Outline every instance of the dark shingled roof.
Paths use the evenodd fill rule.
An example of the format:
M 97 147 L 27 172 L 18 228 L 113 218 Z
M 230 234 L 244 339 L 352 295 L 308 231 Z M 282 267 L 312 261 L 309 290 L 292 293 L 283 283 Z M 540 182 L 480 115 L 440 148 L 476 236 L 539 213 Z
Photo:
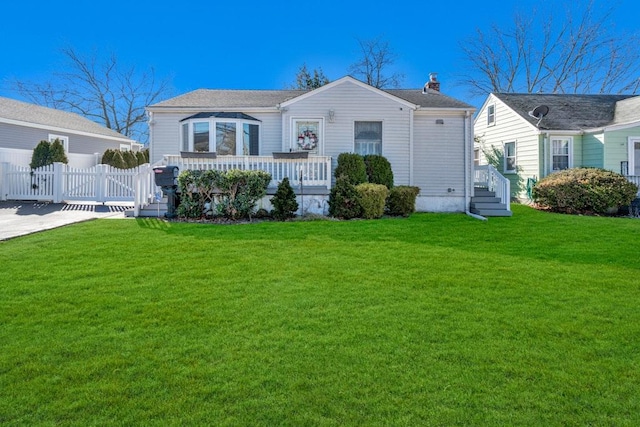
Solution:
M 470 105 L 432 89 L 427 89 L 426 93 L 423 93 L 423 88 L 418 89 L 386 89 L 385 92 L 409 102 L 420 106 L 424 108 L 442 108 L 465 109 L 474 109 L 476 108 Z
M 635 95 L 592 95 L 570 94 L 528 94 L 494 93 L 494 95 L 530 123 L 534 125 L 539 121 L 527 114 L 537 106 L 544 105 L 549 106 L 549 112 L 540 123 L 539 128 L 549 130 L 579 130 L 602 127 L 613 123 L 617 102 L 633 97 Z
M 0 97 L 0 117 L 7 119 L 48 126 L 61 128 L 71 131 L 79 131 L 106 137 L 131 140 L 129 138 L 115 131 L 90 120 L 77 114 L 23 102 L 8 98 Z
M 201 112 L 181 120 L 181 122 L 192 119 L 210 118 L 211 117 L 230 119 L 238 119 L 256 121 L 261 121 L 248 115 L 243 113 L 237 112 Z

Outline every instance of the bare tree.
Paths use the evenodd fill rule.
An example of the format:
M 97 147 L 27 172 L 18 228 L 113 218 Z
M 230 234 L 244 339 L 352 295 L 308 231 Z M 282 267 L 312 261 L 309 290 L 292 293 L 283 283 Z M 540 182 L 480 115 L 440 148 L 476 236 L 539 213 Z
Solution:
M 139 72 L 133 67 L 122 67 L 114 53 L 104 59 L 99 59 L 96 51 L 84 57 L 71 47 L 61 49 L 66 63 L 64 71 L 55 72 L 49 81 L 42 82 L 24 81 L 16 79 L 12 82 L 14 89 L 24 97 L 34 103 L 49 107 L 77 113 L 131 138 L 143 142 L 148 140 L 145 107 L 158 101 L 169 94 L 169 79 L 156 79 L 154 70 Z
M 397 58 L 396 54 L 391 48 L 388 42 L 378 37 L 370 40 L 357 39 L 361 54 L 361 58 L 349 67 L 349 73 L 356 78 L 360 78 L 368 84 L 377 88 L 398 88 L 405 76 L 399 72 L 389 72 Z
M 313 74 L 310 73 L 307 68 L 306 63 L 304 63 L 299 69 L 296 75 L 296 81 L 291 87 L 292 89 L 311 90 L 318 88 L 328 83 L 329 83 L 329 79 L 325 76 L 321 68 L 313 70 Z
M 461 46 L 470 71 L 464 78 L 464 83 L 477 95 L 485 95 L 490 92 L 603 93 L 637 92 L 640 74 L 638 37 L 611 33 L 611 9 L 596 17 L 593 0 L 586 5 L 578 2 L 568 9 L 565 20 L 557 22 L 551 12 L 541 17 L 534 14 L 528 18 L 516 13 L 512 28 L 501 28 L 494 24 L 487 33 L 477 28 L 475 37 L 467 40 Z

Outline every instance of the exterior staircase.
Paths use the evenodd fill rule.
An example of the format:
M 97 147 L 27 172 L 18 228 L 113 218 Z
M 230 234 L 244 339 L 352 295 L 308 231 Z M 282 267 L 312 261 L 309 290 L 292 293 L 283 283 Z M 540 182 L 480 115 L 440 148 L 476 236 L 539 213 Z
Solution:
M 490 191 L 486 188 L 479 187 L 475 187 L 474 191 L 474 195 L 471 199 L 470 206 L 470 212 L 485 217 L 508 217 L 512 216 L 512 211 L 508 209 L 507 205 L 505 203 L 501 203 L 500 198 L 496 196 L 495 192 Z
M 139 217 L 164 218 L 167 211 L 167 198 L 163 197 L 161 201 L 155 201 L 152 203 L 141 208 L 139 213 Z M 134 210 L 129 210 L 125 212 L 125 217 L 134 217 Z

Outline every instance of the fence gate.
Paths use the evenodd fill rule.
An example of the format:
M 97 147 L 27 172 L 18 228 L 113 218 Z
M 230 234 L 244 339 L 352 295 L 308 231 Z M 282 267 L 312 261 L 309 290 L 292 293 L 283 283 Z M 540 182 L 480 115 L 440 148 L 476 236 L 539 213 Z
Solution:
M 130 169 L 118 169 L 108 165 L 99 165 L 83 169 L 69 167 L 62 163 L 56 163 L 33 170 L 28 167 L 18 166 L 7 163 L 0 163 L 0 200 L 27 200 L 50 201 L 58 203 L 64 200 L 104 202 L 112 201 L 133 202 L 135 197 L 136 177 L 140 174 L 146 172 L 149 168 L 148 164 Z

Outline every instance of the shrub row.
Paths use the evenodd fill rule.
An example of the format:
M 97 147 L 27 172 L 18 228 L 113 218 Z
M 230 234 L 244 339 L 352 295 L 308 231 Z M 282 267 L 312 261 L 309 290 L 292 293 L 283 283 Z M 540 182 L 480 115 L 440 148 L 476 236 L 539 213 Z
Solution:
M 131 151 L 123 151 L 115 149 L 107 149 L 101 158 L 101 163 L 120 169 L 130 169 L 149 162 L 149 150 L 144 150 L 135 152 Z
M 604 214 L 616 212 L 619 207 L 629 205 L 636 196 L 638 190 L 637 186 L 631 183 L 623 176 L 617 173 L 603 169 L 595 168 L 573 168 L 551 174 L 537 182 L 532 191 L 532 196 L 535 203 L 541 206 L 557 212 L 582 214 L 589 213 Z
M 380 218 L 383 214 L 407 216 L 415 211 L 415 201 L 420 188 L 407 186 L 393 187 L 393 174 L 390 163 L 385 157 L 378 155 L 369 155 L 363 156 L 352 153 L 343 153 L 338 156 L 338 164 L 335 171 L 336 184 L 331 190 L 329 202 L 329 214 L 334 217 L 346 219 L 359 218 Z
M 271 175 L 263 171 L 250 171 L 238 170 L 218 171 L 214 170 L 200 171 L 182 171 L 178 178 L 178 190 L 180 194 L 180 203 L 176 212 L 180 217 L 195 218 L 200 218 L 208 214 L 219 215 L 234 220 L 242 218 L 250 218 L 255 208 L 257 201 L 266 194 L 266 189 L 271 179 Z

